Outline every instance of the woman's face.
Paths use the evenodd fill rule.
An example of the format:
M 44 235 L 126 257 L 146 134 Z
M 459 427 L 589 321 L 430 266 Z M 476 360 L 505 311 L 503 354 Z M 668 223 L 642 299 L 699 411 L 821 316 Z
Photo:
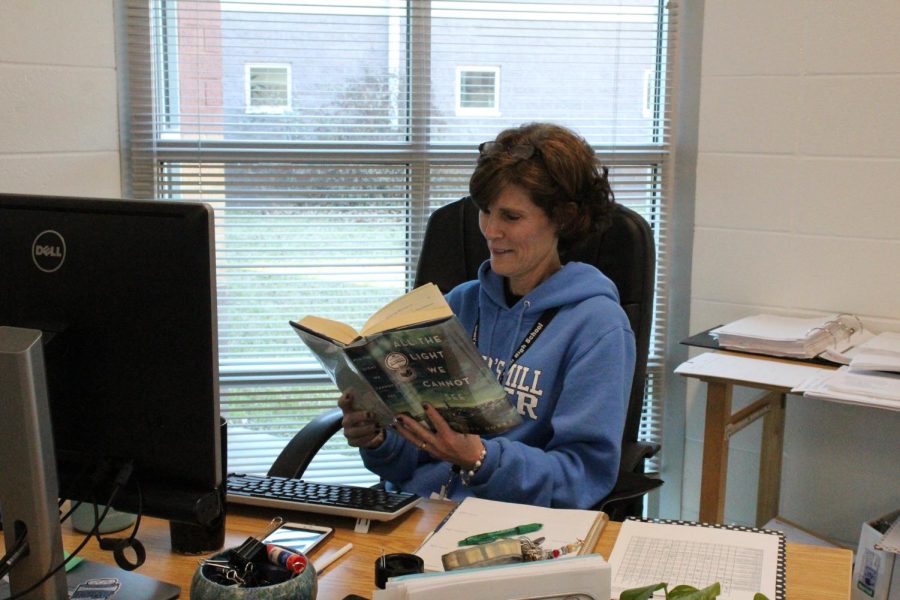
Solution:
M 557 246 L 558 240 L 556 227 L 544 211 L 533 202 L 526 190 L 518 186 L 512 185 L 505 188 L 487 209 L 479 212 L 479 225 L 490 249 L 491 267 L 494 272 L 509 279 L 510 289 L 514 294 L 524 295 L 561 268 Z

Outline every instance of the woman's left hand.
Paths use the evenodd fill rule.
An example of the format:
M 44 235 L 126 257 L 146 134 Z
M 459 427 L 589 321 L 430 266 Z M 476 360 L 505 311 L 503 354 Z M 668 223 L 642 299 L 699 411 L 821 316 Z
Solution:
M 431 431 L 413 419 L 404 415 L 397 418 L 398 424 L 395 430 L 408 441 L 420 449 L 428 452 L 431 456 L 463 467 L 467 469 L 472 468 L 481 457 L 483 446 L 480 436 L 475 435 L 461 434 L 451 429 L 447 423 L 436 409 L 429 405 L 425 405 L 425 411 L 428 418 L 435 427 L 435 432 Z

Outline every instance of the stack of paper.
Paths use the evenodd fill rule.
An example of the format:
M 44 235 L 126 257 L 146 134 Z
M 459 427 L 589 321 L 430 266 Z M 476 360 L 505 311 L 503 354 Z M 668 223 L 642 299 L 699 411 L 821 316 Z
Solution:
M 601 511 L 579 509 L 561 509 L 495 501 L 473 497 L 468 497 L 428 536 L 415 553 L 423 559 L 426 572 L 444 570 L 442 555 L 460 549 L 460 540 L 477 534 L 517 527 L 529 523 L 541 523 L 541 527 L 536 533 L 530 534 L 531 538 L 544 538 L 542 546 L 549 550 L 560 548 L 579 540 L 583 542 L 579 554 L 591 553 L 609 517 Z
M 811 397 L 831 401 L 900 410 L 900 375 L 896 375 L 869 371 L 860 371 L 844 366 L 835 371 L 821 371 L 791 390 L 796 393 L 803 393 L 804 397 Z
M 867 370 L 900 372 L 900 333 L 884 332 L 857 347 L 849 365 L 855 370 Z
M 817 317 L 791 317 L 763 314 L 759 314 L 741 319 L 712 330 L 710 334 L 717 338 L 721 347 L 735 350 L 794 358 L 813 358 L 828 349 L 840 353 L 870 337 L 871 333 L 866 331 L 855 316 L 834 314 Z

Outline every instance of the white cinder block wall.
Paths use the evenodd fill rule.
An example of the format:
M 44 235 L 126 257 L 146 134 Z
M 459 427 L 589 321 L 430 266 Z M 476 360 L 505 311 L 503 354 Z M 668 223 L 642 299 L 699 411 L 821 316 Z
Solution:
M 0 192 L 32 193 L 103 197 L 121 197 L 113 0 L 1 0 L 0 5 Z
M 840 311 L 858 313 L 871 326 L 900 332 L 900 54 L 900 3 L 895 0 L 709 0 L 705 2 L 691 311 L 692 333 L 754 312 L 814 313 Z M 900 413 L 809 401 L 789 396 L 781 500 L 781 515 L 837 539 L 855 543 L 863 520 L 900 507 Z M 761 426 L 759 422 L 732 439 L 726 519 L 753 524 Z M 689 385 L 682 512 L 685 518 L 697 518 L 705 387 Z

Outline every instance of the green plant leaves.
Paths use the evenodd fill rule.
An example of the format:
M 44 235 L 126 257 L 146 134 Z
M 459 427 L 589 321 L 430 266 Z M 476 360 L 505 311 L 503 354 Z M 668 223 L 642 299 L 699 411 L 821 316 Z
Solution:
M 720 588 L 720 584 L 717 582 L 709 586 L 700 590 L 691 586 L 685 585 L 681 585 L 677 586 L 667 593 L 667 600 L 712 600 L 718 596 L 721 592 Z
M 623 591 L 619 596 L 619 600 L 649 600 L 655 591 L 666 588 L 667 584 L 665 583 L 660 583 L 640 588 L 635 588 Z
M 619 600 L 650 600 L 655 592 L 661 589 L 665 590 L 667 600 L 713 600 L 721 593 L 720 584 L 717 582 L 707 587 L 699 590 L 697 588 L 687 585 L 679 585 L 668 591 L 667 583 L 660 583 L 644 587 L 625 590 L 619 595 Z M 753 600 L 769 600 L 764 594 L 756 593 Z

